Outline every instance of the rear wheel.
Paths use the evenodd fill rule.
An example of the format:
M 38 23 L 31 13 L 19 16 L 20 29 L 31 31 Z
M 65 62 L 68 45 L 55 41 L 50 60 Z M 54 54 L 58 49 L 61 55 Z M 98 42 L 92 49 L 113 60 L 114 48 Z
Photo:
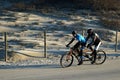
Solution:
M 96 58 L 96 62 L 94 63 L 99 64 L 103 64 L 105 62 L 106 58 L 106 53 L 102 50 L 98 50 L 97 53 Z
M 73 55 L 70 55 L 68 60 L 67 56 L 68 58 L 68 54 L 63 54 L 65 55 L 62 55 L 60 60 L 60 64 L 63 68 L 68 67 L 72 65 L 73 61 L 74 57 L 73 59 Z

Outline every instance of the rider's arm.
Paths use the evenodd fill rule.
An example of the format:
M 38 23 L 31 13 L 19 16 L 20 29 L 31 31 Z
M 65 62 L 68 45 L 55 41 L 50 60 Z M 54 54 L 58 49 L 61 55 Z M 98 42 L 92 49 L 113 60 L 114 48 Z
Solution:
M 90 37 L 90 36 L 89 34 L 86 38 L 86 44 L 87 42 Z
M 94 33 L 92 36 L 92 40 L 90 44 L 91 45 L 94 43 L 97 38 L 97 37 Z
M 66 45 L 70 45 L 75 39 L 76 38 L 72 38 L 72 40 Z

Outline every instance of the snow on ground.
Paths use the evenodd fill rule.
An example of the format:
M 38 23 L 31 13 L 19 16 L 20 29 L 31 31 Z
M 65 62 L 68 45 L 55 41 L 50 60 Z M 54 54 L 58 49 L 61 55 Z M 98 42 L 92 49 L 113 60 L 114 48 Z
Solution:
M 48 66 L 52 66 L 56 65 L 61 67 L 60 64 L 60 59 L 61 55 L 52 55 L 54 54 L 50 55 L 46 58 L 38 58 L 40 57 L 36 58 L 31 58 L 26 60 L 22 60 L 17 62 L 11 62 L 7 61 L 9 62 L 0 61 L 0 69 L 11 69 L 15 68 L 13 69 L 18 68 L 30 68 L 41 67 Z M 111 55 L 112 56 L 108 56 L 107 59 L 108 60 L 117 60 L 115 59 L 119 60 L 118 59 L 120 60 L 120 57 L 115 56 Z M 78 63 L 76 59 L 75 60 L 73 64 L 73 65 L 77 65 L 77 63 Z M 90 64 L 89 60 L 88 62 L 84 62 L 83 64 Z
M 7 61 L 9 62 L 0 61 L 0 69 L 4 69 L 15 68 L 26 68 L 24 67 L 28 68 L 33 67 L 37 67 L 38 65 L 38 67 L 42 66 L 46 66 L 53 65 L 54 66 L 55 65 L 59 65 L 60 67 L 59 59 L 60 61 L 60 55 L 49 55 L 49 57 L 45 58 L 38 58 L 40 57 L 35 58 L 31 58 L 26 60 L 22 60 L 17 62 L 11 62 Z
M 8 27 L 2 26 L 0 26 L 0 32 L 10 32 L 13 31 L 11 32 L 19 31 L 17 29 Z
M 8 50 L 15 52 L 13 57 L 8 60 L 14 60 L 6 62 L 2 61 L 0 63 L 0 68 L 13 67 L 19 66 L 36 65 L 42 65 L 55 64 L 59 64 L 60 55 L 58 54 L 62 54 L 64 52 L 65 46 L 71 38 L 71 31 L 73 30 L 77 30 L 81 32 L 81 28 L 86 28 L 84 29 L 93 28 L 97 29 L 95 28 L 101 29 L 102 27 L 99 23 L 99 18 L 98 16 L 94 16 L 88 15 L 88 13 L 87 11 L 83 11 L 83 12 L 78 10 L 77 12 L 71 13 L 71 11 L 55 11 L 51 13 L 29 12 L 31 13 L 25 12 L 20 12 L 6 11 L 0 14 L 0 32 L 8 31 L 7 32 L 15 31 L 17 30 L 18 32 L 11 33 L 8 35 L 9 47 L 10 49 Z M 47 32 L 47 44 L 48 58 L 43 58 L 44 37 L 44 35 L 43 30 L 46 30 Z M 112 44 L 108 44 L 105 42 L 106 45 L 102 46 L 103 49 L 107 49 L 106 46 L 112 47 L 110 46 L 115 44 L 114 43 Z M 112 49 L 113 51 L 113 45 L 112 48 L 108 48 L 108 50 Z M 86 13 L 86 15 L 81 13 Z M 55 55 L 56 53 L 58 55 Z M 54 55 L 52 55 L 53 53 Z M 43 52 L 40 52 L 41 51 Z M 24 60 L 21 60 L 22 59 Z

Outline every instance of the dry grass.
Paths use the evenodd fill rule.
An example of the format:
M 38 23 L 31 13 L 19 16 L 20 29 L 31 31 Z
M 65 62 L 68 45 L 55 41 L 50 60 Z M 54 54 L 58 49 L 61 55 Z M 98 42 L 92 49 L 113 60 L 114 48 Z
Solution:
M 105 27 L 113 30 L 120 30 L 120 20 L 112 19 L 101 19 L 101 21 Z
M 102 23 L 104 27 L 114 30 L 120 30 L 120 14 L 119 16 L 120 12 L 118 11 L 105 11 L 101 13 L 101 19 L 100 17 L 101 23 Z

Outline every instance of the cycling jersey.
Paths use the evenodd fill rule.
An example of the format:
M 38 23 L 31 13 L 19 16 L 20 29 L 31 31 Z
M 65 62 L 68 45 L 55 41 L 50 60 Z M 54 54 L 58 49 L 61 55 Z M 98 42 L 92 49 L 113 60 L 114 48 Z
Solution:
M 101 40 L 98 35 L 98 34 L 93 32 L 93 33 L 88 35 L 86 39 L 86 43 L 90 37 L 92 40 L 89 44 L 89 45 L 93 46 L 91 45 L 95 45 L 94 50 L 99 50 L 98 49 L 101 44 Z M 94 48 L 90 47 L 91 50 L 93 50 L 93 49 Z
M 81 43 L 85 43 L 86 41 L 86 40 L 82 35 L 78 34 L 76 34 L 75 39 L 81 42 Z
M 74 35 L 76 36 L 73 36 L 72 40 L 67 44 L 69 45 L 76 39 L 78 41 L 73 47 L 73 49 L 77 49 L 81 44 L 82 48 L 81 48 L 82 50 L 85 45 L 86 41 L 86 40 L 82 35 L 78 34 Z
M 98 35 L 98 34 L 93 32 L 93 33 L 88 35 L 86 39 L 87 42 L 90 37 L 92 40 L 90 44 L 92 45 L 95 44 L 93 45 L 98 45 L 101 40 Z

